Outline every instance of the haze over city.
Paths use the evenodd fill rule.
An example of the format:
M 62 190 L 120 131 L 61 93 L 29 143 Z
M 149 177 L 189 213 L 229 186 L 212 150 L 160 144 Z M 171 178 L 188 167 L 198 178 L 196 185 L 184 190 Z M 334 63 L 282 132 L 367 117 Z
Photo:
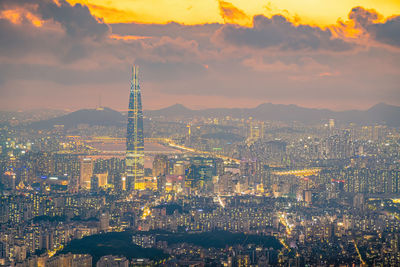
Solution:
M 336 266 L 341 267 L 400 266 L 400 1 L 340 0 L 330 2 L 318 0 L 168 0 L 0 0 L 0 267 L 180 267 L 259 267 L 272 266 L 303 267 Z

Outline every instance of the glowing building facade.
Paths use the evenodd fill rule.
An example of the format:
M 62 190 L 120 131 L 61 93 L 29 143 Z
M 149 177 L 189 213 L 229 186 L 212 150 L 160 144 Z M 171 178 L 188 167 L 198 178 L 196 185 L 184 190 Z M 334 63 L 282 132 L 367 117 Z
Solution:
M 93 162 L 91 158 L 82 158 L 80 164 L 80 179 L 79 184 L 82 189 L 87 189 L 87 190 L 91 188 L 91 178 L 93 174 Z
M 130 92 L 129 105 L 126 144 L 127 149 L 126 158 L 126 185 L 128 190 L 141 190 L 145 189 L 144 174 L 144 146 L 143 123 L 143 116 L 141 96 L 141 92 L 138 77 L 138 67 L 133 65 Z

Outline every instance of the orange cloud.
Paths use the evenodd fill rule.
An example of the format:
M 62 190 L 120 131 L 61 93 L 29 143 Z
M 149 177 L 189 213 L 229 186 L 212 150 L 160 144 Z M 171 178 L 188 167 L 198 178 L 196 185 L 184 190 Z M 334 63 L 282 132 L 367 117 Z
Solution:
M 14 24 L 20 24 L 22 21 L 21 15 L 18 11 L 14 10 L 5 10 L 0 13 L 0 18 L 9 20 L 11 22 Z
M 12 9 L 2 10 L 0 13 L 0 19 L 4 19 L 8 20 L 14 24 L 21 24 L 24 20 L 28 21 L 32 24 L 37 27 L 41 27 L 42 26 L 44 21 L 43 21 L 38 17 L 32 13 L 27 10 L 20 8 L 15 8 L 17 9 Z
M 223 1 L 219 1 L 219 5 L 220 13 L 225 23 L 230 23 L 250 26 L 251 24 L 251 20 L 249 16 L 242 10 L 239 9 L 232 4 L 228 2 Z
M 333 36 L 344 40 L 364 46 L 384 46 L 388 45 L 390 49 L 400 44 L 399 39 L 396 34 L 400 28 L 400 16 L 394 16 L 386 17 L 379 13 L 373 9 L 366 9 L 362 7 L 354 7 L 350 12 L 346 21 L 338 20 L 338 24 L 328 27 L 331 31 Z
M 36 16 L 29 12 L 26 13 L 26 18 L 34 25 L 37 27 L 41 27 L 43 25 L 43 21 L 41 20 Z
M 319 74 L 320 77 L 327 77 L 338 76 L 340 74 L 337 70 L 336 72 L 324 72 Z
M 149 36 L 145 36 L 129 35 L 125 35 L 111 34 L 109 37 L 109 38 L 117 40 L 122 40 L 126 41 L 135 40 L 139 40 L 153 38 Z
M 53 1 L 59 8 L 61 6 L 61 2 L 60 4 L 59 0 L 53 0 Z

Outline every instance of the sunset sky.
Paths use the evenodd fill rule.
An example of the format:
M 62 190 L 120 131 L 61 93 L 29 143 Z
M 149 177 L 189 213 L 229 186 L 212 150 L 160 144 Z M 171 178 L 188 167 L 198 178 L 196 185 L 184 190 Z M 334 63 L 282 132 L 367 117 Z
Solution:
M 179 103 L 195 109 L 210 107 L 252 107 L 265 102 L 340 110 L 347 109 L 366 109 L 379 102 L 400 105 L 400 0 L 346 0 L 328 1 L 306 0 L 302 1 L 290 0 L 271 1 L 251 0 L 218 1 L 214 0 L 36 0 L 1 0 L 0 8 L 0 110 L 10 110 L 42 108 L 73 109 L 97 107 L 100 97 L 102 105 L 121 110 L 127 109 L 129 90 L 129 66 L 134 63 L 140 66 L 144 109 L 156 109 Z

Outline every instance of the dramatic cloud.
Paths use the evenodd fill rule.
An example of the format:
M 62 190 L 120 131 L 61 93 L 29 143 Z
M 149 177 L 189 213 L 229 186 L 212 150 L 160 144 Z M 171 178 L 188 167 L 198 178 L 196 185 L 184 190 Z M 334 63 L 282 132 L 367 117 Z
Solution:
M 49 0 L 3 0 L 0 6 L 0 10 L 11 10 L 14 8 L 20 9 L 29 8 L 33 10 L 42 20 L 52 20 L 59 23 L 66 31 L 68 35 L 79 38 L 94 37 L 102 37 L 107 33 L 109 29 L 107 25 L 92 16 L 87 6 L 79 4 L 72 6 L 64 0 L 55 1 Z
M 374 25 L 375 31 L 375 37 L 378 41 L 399 47 L 400 47 L 400 16 L 397 16 L 390 19 L 389 19 L 384 23 L 379 23 Z
M 125 109 L 129 90 L 129 66 L 134 63 L 140 65 L 145 109 L 182 102 L 194 107 L 205 107 L 209 105 L 239 106 L 257 104 L 262 102 L 291 103 L 323 107 L 349 107 L 355 103 L 363 107 L 379 102 L 400 103 L 398 90 L 400 67 L 399 38 L 399 17 L 384 18 L 372 10 L 354 8 L 345 22 L 325 28 L 296 23 L 282 15 L 267 17 L 262 15 L 254 16 L 247 27 L 234 24 L 250 18 L 244 12 L 224 0 L 217 2 L 220 13 L 227 24 L 217 24 L 185 25 L 172 22 L 165 24 L 148 24 L 132 23 L 108 25 L 91 13 L 87 6 L 79 4 L 71 5 L 67 1 L 33 0 L 2 0 L 0 4 L 0 35 L 7 38 L 0 38 L 0 105 L 5 108 L 41 107 L 44 98 L 55 107 L 85 107 L 92 101 L 97 102 L 97 95 L 101 94 L 105 105 L 120 109 Z M 356 31 L 355 37 L 349 36 L 351 31 Z
M 321 28 L 304 25 L 300 25 L 296 26 L 281 15 L 276 15 L 271 18 L 268 18 L 262 15 L 258 15 L 253 18 L 253 27 L 250 28 L 236 25 L 226 25 L 221 28 L 218 33 L 218 37 L 229 44 L 240 46 L 246 46 L 263 49 L 263 48 L 276 47 L 286 50 L 304 50 L 302 49 L 342 51 L 351 49 L 351 45 L 340 39 L 334 38 L 329 29 L 323 30 Z
M 49 4 L 44 4 L 40 1 L 38 12 L 42 15 L 43 19 L 51 19 L 61 24 L 65 28 L 68 35 L 78 38 L 84 38 L 91 37 L 100 38 L 104 36 L 108 31 L 108 26 L 99 20 L 94 18 L 90 13 L 89 9 L 85 6 L 78 4 L 71 6 L 67 2 L 63 1 L 59 1 L 60 5 L 48 3 Z
M 72 6 L 63 0 L 58 1 L 57 3 L 49 0 L 21 0 L 15 1 L 5 0 L 0 3 L 0 35 L 8 38 L 1 38 L 0 43 L 2 48 L 0 55 L 12 55 L 18 57 L 24 57 L 41 54 L 47 57 L 50 55 L 59 59 L 64 62 L 71 62 L 89 55 L 91 48 L 108 36 L 109 30 L 109 26 L 105 24 L 91 15 L 87 7 L 79 4 Z M 13 14 L 14 19 L 6 14 Z
M 349 18 L 354 21 L 357 27 L 360 27 L 373 37 L 376 41 L 394 46 L 400 47 L 400 16 L 394 16 L 390 18 L 383 22 L 378 21 L 382 17 L 376 11 L 372 10 L 367 10 L 361 7 L 357 7 L 352 9 L 351 13 L 349 14 Z

